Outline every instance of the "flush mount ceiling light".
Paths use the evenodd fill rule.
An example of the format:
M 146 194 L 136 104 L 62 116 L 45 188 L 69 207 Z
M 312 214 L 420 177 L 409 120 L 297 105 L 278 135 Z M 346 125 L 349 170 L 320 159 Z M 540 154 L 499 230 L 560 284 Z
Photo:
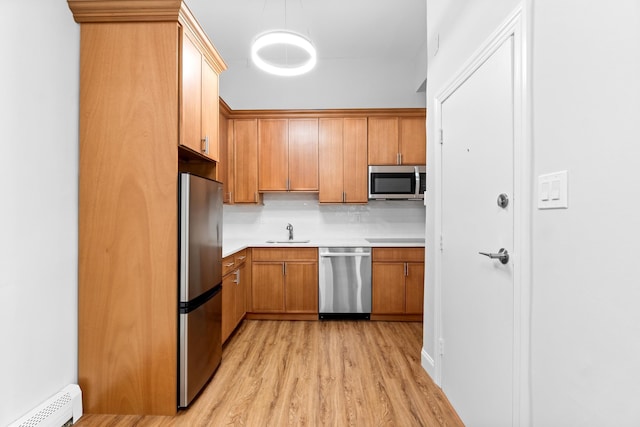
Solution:
M 277 30 L 264 33 L 260 35 L 255 39 L 251 48 L 251 56 L 252 60 L 256 66 L 265 71 L 272 74 L 282 76 L 297 76 L 308 72 L 316 66 L 317 56 L 315 48 L 309 40 L 299 34 L 284 30 Z M 292 66 L 287 63 L 280 64 L 268 61 L 264 59 L 260 55 L 260 51 L 265 48 L 274 46 L 289 46 L 301 49 L 308 54 L 308 59 L 303 62 L 295 64 Z

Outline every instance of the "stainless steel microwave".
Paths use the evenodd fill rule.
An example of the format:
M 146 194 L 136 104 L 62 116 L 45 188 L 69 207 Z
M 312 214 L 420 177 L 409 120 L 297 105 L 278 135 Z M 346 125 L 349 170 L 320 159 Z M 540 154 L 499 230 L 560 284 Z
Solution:
M 424 199 L 424 193 L 426 189 L 426 166 L 369 166 L 368 183 L 368 197 L 370 200 L 383 199 L 394 199 L 417 200 Z

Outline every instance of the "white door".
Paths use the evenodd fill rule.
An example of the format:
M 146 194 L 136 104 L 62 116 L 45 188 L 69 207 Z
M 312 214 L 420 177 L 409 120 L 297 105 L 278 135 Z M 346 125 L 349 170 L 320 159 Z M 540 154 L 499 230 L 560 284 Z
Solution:
M 442 161 L 442 234 L 443 238 L 441 296 L 442 312 L 442 388 L 466 425 L 473 427 L 485 426 L 492 427 L 511 426 L 513 421 L 514 287 L 513 256 L 506 264 L 479 254 L 479 252 L 498 253 L 501 247 L 512 253 L 514 245 L 513 191 L 514 187 L 514 120 L 513 37 L 510 37 L 467 79 L 441 103 L 441 124 L 443 132 Z M 500 207 L 496 201 L 503 192 L 510 201 L 506 207 Z

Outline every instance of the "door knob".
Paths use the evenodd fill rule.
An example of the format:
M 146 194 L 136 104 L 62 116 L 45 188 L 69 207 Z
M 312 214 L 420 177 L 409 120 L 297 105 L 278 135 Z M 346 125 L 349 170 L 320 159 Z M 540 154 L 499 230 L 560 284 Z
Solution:
M 486 256 L 492 259 L 497 259 L 503 264 L 507 264 L 509 260 L 509 255 L 508 251 L 504 248 L 501 248 L 498 253 L 491 253 L 479 252 L 479 254 Z

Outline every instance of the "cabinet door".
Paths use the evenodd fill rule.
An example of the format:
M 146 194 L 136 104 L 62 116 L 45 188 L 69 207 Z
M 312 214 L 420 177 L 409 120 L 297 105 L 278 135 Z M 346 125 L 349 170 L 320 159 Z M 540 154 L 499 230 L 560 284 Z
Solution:
M 254 262 L 252 265 L 252 311 L 259 312 L 284 312 L 285 307 L 284 302 L 284 263 L 280 262 Z
M 285 270 L 285 305 L 287 313 L 318 313 L 318 279 L 317 262 L 287 262 Z
M 288 159 L 289 183 L 288 190 L 297 191 L 318 191 L 318 119 L 289 119 L 289 132 Z
M 401 314 L 405 313 L 405 267 L 404 263 L 390 263 L 374 262 L 372 265 L 372 313 L 377 314 Z
M 398 117 L 370 117 L 368 120 L 368 165 L 394 165 L 398 164 Z
M 405 289 L 406 293 L 405 310 L 407 314 L 423 314 L 424 298 L 424 263 L 407 263 L 407 275 L 405 278 Z
M 344 118 L 343 140 L 344 172 L 344 184 L 345 202 L 350 203 L 367 203 L 368 199 L 368 187 L 367 138 L 367 118 Z
M 185 146 L 196 152 L 201 153 L 201 101 L 202 63 L 201 53 L 187 35 L 182 33 L 182 65 L 181 96 L 180 127 L 181 133 L 180 144 Z
M 223 183 L 223 203 L 228 204 L 233 204 L 232 195 L 234 191 L 234 169 L 233 160 L 235 156 L 233 148 L 234 128 L 233 119 L 228 119 L 224 116 L 220 114 L 219 125 L 219 153 L 220 161 L 216 166 L 216 171 L 217 179 Z
M 224 343 L 234 329 L 236 324 L 235 319 L 235 314 L 236 285 L 234 282 L 236 276 L 233 272 L 223 277 L 222 284 L 222 323 L 221 327 L 222 335 L 222 342 Z
M 258 186 L 260 191 L 287 191 L 288 169 L 288 119 L 258 119 L 258 167 L 259 173 Z
M 218 76 L 211 65 L 202 57 L 202 74 L 201 97 L 202 102 L 201 107 L 201 139 L 205 138 L 204 155 L 213 160 L 220 161 L 219 148 L 219 109 L 218 86 Z
M 426 164 L 426 121 L 425 117 L 406 117 L 400 119 L 400 131 L 399 148 L 401 155 L 401 163 L 408 165 L 422 165 Z
M 340 203 L 344 201 L 344 173 L 346 172 L 344 166 L 346 163 L 343 153 L 343 124 L 344 120 L 340 118 L 333 118 L 329 119 L 320 119 L 319 124 L 319 162 L 322 167 L 320 168 L 319 185 L 319 203 Z M 365 174 L 367 167 L 365 163 Z
M 234 174 L 234 192 L 231 196 L 235 203 L 256 203 L 258 200 L 258 166 L 257 119 L 233 119 L 234 131 L 233 130 L 234 145 L 234 164 L 233 168 Z

